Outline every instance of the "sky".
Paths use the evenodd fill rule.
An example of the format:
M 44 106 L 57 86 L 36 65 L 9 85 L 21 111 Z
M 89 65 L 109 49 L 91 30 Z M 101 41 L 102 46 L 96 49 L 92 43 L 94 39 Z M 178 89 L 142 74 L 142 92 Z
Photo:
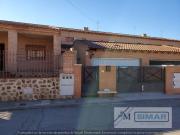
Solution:
M 0 20 L 5 20 L 21 22 L 42 24 L 63 27 L 72 28 L 76 28 L 81 29 L 86 26 L 91 30 L 94 30 L 110 32 L 126 34 L 141 35 L 145 33 L 150 36 L 155 37 L 162 37 L 167 38 L 176 39 L 180 40 L 180 0 L 0 0 Z

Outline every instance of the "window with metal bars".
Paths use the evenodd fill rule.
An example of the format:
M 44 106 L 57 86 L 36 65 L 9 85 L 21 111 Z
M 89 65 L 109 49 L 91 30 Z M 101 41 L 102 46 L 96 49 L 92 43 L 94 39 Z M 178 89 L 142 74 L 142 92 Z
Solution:
M 35 60 L 36 61 L 41 60 L 45 60 L 46 56 L 46 47 L 42 45 L 26 45 L 26 58 L 27 60 L 31 60 L 34 61 Z

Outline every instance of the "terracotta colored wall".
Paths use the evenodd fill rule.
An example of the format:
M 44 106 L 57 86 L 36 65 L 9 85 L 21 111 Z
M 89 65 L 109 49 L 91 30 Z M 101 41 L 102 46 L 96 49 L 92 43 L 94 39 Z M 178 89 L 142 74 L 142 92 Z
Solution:
M 61 35 L 59 34 L 54 34 L 53 37 L 53 50 L 55 55 L 57 55 L 61 54 Z
M 18 39 L 18 35 L 16 30 L 9 30 L 8 33 L 8 47 L 7 45 L 8 50 L 7 51 L 8 59 L 7 64 L 8 62 L 8 71 L 12 72 L 16 72 L 17 70 L 17 55 Z
M 63 73 L 70 73 L 74 74 L 74 80 L 75 78 L 74 82 L 75 80 L 74 85 L 74 98 L 80 98 L 81 96 L 81 87 L 82 83 L 81 85 L 82 81 L 80 80 L 82 80 L 81 75 L 82 77 L 81 73 L 82 75 L 82 65 L 80 64 L 75 64 L 77 63 L 76 58 L 77 60 L 77 55 L 76 53 L 78 52 L 74 51 L 66 51 L 63 55 Z
M 83 64 L 83 66 L 86 62 L 86 51 L 88 48 L 88 47 L 80 42 L 77 42 L 77 40 L 74 44 L 73 48 L 76 50 L 77 50 L 77 60 L 78 64 Z
M 20 31 L 22 33 L 36 33 L 40 34 L 47 35 L 61 34 L 62 39 L 62 43 L 68 44 L 70 44 L 64 41 L 65 37 L 74 37 L 74 39 L 83 39 L 103 41 L 115 41 L 132 43 L 136 43 L 153 44 L 158 44 L 171 45 L 180 46 L 180 42 L 176 41 L 172 41 L 155 39 L 151 39 L 140 37 L 133 37 L 122 35 L 105 34 L 99 33 L 94 33 L 90 31 L 86 31 L 86 33 L 82 31 L 81 32 L 70 30 L 61 30 L 50 28 L 43 27 L 39 27 L 27 25 L 20 25 L 1 23 L 0 25 L 0 29 L 4 31 L 11 29 Z
M 73 73 L 74 64 L 76 64 L 77 63 L 76 58 L 77 55 L 75 54 L 78 52 L 74 51 L 67 51 L 63 53 L 63 73 Z
M 90 33 L 79 32 L 67 31 L 61 31 L 62 41 L 62 43 L 67 44 L 72 44 L 72 42 L 65 42 L 65 37 L 74 37 L 76 39 L 84 39 L 96 41 L 115 41 L 129 43 L 137 43 L 152 44 L 156 44 L 161 45 L 159 44 L 165 45 L 169 45 L 180 46 L 180 42 L 170 41 L 159 40 L 144 38 L 129 37 L 125 36 L 109 35 L 98 34 Z
M 111 66 L 111 70 L 110 71 L 106 71 L 106 66 L 100 66 L 99 69 L 99 90 L 109 89 L 113 91 L 116 91 L 116 68 L 115 66 Z
M 23 70 L 30 69 L 35 65 L 41 66 L 45 65 L 43 63 L 39 63 L 39 61 L 27 61 L 26 58 L 26 45 L 44 45 L 46 48 L 46 56 L 49 57 L 53 57 L 48 55 L 56 54 L 59 55 L 61 54 L 61 37 L 60 32 L 56 33 L 50 33 L 53 35 L 47 35 L 47 33 L 37 34 L 36 35 L 37 30 L 36 30 L 29 32 L 29 28 L 26 33 L 25 31 L 24 34 L 22 30 L 19 31 L 14 28 L 10 28 L 12 29 L 8 29 L 4 30 L 7 32 L 0 32 L 0 43 L 4 43 L 5 45 L 5 49 L 7 53 L 5 66 L 8 70 L 13 72 L 17 70 L 18 68 L 18 66 L 25 67 Z M 50 59 L 43 62 L 49 63 L 49 69 L 51 69 L 53 64 L 50 62 L 53 62 L 54 61 Z M 14 56 L 18 55 L 17 58 Z
M 37 65 L 39 66 L 39 68 L 44 66 L 44 64 L 50 64 L 49 65 L 48 67 L 49 71 L 52 67 L 54 65 L 52 64 L 53 60 L 52 61 L 53 47 L 53 43 L 52 38 L 48 37 L 47 38 L 43 37 L 35 38 L 36 37 L 31 37 L 27 35 L 18 34 L 18 56 L 17 61 L 18 59 L 18 65 L 19 67 L 23 67 L 24 70 L 27 70 L 35 68 L 33 67 Z M 45 61 L 41 63 L 39 62 L 41 61 L 30 61 L 26 60 L 26 45 L 42 45 L 46 47 L 46 58 L 47 58 L 49 59 L 46 59 L 46 63 L 45 62 Z
M 10 54 L 12 53 L 16 54 L 17 50 L 17 32 L 14 30 L 10 30 L 5 32 L 0 32 L 0 43 L 4 44 L 5 46 L 5 68 L 8 69 L 8 70 L 14 72 L 12 71 L 16 71 L 16 57 L 11 56 Z M 12 66 L 9 66 L 10 65 Z
M 180 73 L 180 66 L 169 66 L 167 67 L 166 67 L 165 82 L 165 90 L 167 94 L 180 94 L 180 88 L 174 88 L 173 85 L 174 85 L 173 82 L 173 78 L 174 78 L 173 74 L 176 73 Z
M 76 98 L 80 98 L 81 97 L 81 93 L 82 89 L 81 90 L 82 86 L 82 83 L 81 85 L 82 81 L 82 74 L 81 76 L 82 70 L 82 65 L 80 64 L 75 64 L 73 68 L 74 68 L 73 72 L 75 77 L 74 92 L 75 91 L 74 97 Z

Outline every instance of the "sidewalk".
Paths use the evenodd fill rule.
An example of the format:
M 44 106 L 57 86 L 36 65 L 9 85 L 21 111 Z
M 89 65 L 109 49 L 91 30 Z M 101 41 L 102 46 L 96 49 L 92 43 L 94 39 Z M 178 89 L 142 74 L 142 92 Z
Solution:
M 148 92 L 150 93 L 145 93 L 141 92 L 143 93 L 124 93 L 122 94 L 120 93 L 116 96 L 125 101 L 131 101 L 146 100 L 150 100 L 165 99 L 180 99 L 180 95 L 176 94 L 177 95 L 167 95 L 163 93 L 156 93 L 158 92 L 154 93 L 154 92 L 152 93 Z
M 10 102 L 0 102 L 0 111 L 12 110 L 31 109 L 43 107 L 57 107 L 55 106 L 62 107 L 67 107 L 79 105 L 90 105 L 94 104 L 98 105 L 118 103 L 122 103 L 126 101 L 132 101 L 151 100 L 156 100 L 175 99 L 180 99 L 180 95 L 166 95 L 162 93 L 129 93 L 125 94 L 118 94 L 117 96 L 113 97 L 103 97 L 105 98 L 100 97 L 88 98 L 74 99 L 48 100 L 29 101 Z

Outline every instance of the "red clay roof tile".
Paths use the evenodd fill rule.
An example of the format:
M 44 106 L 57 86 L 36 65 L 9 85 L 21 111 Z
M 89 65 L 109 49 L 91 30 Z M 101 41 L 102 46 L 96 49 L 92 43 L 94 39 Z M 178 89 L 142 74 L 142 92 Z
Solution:
M 178 47 L 163 45 L 150 45 L 134 44 L 119 43 L 117 42 L 91 42 L 94 44 L 98 46 L 99 46 L 99 48 L 109 49 L 118 50 L 125 50 L 140 51 L 144 51 L 159 52 L 167 52 L 180 53 L 180 48 Z

